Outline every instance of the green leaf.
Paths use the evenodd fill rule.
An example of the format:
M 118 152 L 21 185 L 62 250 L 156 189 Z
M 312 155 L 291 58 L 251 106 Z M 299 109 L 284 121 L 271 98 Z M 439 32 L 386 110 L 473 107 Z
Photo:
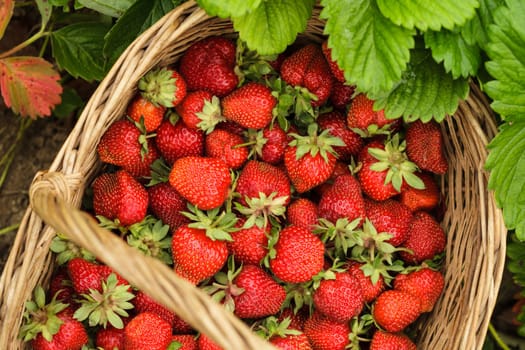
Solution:
M 56 117 L 61 118 L 65 118 L 69 116 L 74 112 L 81 106 L 83 105 L 83 100 L 74 89 L 65 87 L 63 91 L 61 98 L 62 99 L 61 103 L 54 108 L 53 113 Z
M 491 171 L 489 181 L 488 187 L 494 190 L 497 204 L 503 211 L 505 223 L 508 229 L 515 229 L 517 238 L 523 242 L 525 239 L 525 120 L 522 119 L 511 124 L 507 123 L 502 126 L 500 131 L 487 147 L 490 151 L 485 167 Z
M 465 99 L 469 91 L 468 81 L 464 79 L 453 79 L 451 75 L 446 73 L 443 67 L 433 60 L 429 51 L 415 48 L 412 52 L 411 62 L 400 83 L 388 93 L 382 96 L 371 96 L 375 100 L 374 109 L 384 109 L 386 117 L 392 119 L 402 117 L 407 121 L 421 120 L 427 122 L 433 118 L 439 122 L 443 120 L 447 114 L 451 114 L 455 112 L 461 99 Z
M 133 41 L 137 37 L 163 16 L 177 6 L 180 1 L 164 0 L 137 0 L 117 21 L 105 37 L 105 41 L 103 51 L 104 56 L 108 59 L 107 67 L 110 68 L 122 53 Z
M 511 120 L 516 117 L 523 118 L 525 113 L 525 27 L 522 20 L 525 16 L 525 3 L 519 0 L 507 0 L 506 5 L 498 9 L 495 15 L 495 24 L 489 28 L 489 42 L 487 46 L 487 53 L 490 60 L 486 64 L 487 71 L 496 80 L 488 82 L 485 86 L 485 92 L 494 100 L 490 106 L 504 118 Z
M 79 3 L 85 7 L 106 15 L 113 17 L 120 17 L 130 6 L 134 4 L 137 0 L 78 0 Z
M 332 57 L 345 72 L 345 77 L 348 83 L 358 86 L 361 91 L 376 95 L 388 92 L 400 80 L 410 58 L 410 50 L 415 44 L 413 36 L 415 31 L 399 27 L 383 16 L 377 7 L 375 1 L 367 0 L 322 0 L 323 7 L 321 17 L 326 19 L 325 33 L 329 35 L 328 45 L 332 50 Z
M 44 0 L 36 0 L 36 3 L 40 14 L 41 20 L 41 28 L 45 28 L 52 14 L 52 6 L 48 1 Z
M 479 46 L 476 44 L 468 44 L 461 34 L 456 31 L 442 30 L 440 31 L 427 31 L 424 36 L 426 47 L 431 49 L 434 60 L 439 63 L 443 62 L 446 72 L 451 74 L 454 79 L 461 77 L 467 78 L 475 75 L 481 63 L 481 55 Z
M 239 36 L 246 44 L 249 49 L 257 51 L 260 55 L 268 55 L 281 53 L 291 44 L 295 41 L 297 34 L 304 31 L 306 27 L 307 21 L 311 16 L 315 0 L 305 0 L 301 1 L 291 0 L 266 0 L 259 5 L 254 11 L 249 12 L 242 16 L 232 18 L 233 23 L 235 30 L 239 32 Z
M 87 23 L 82 23 L 72 24 L 53 32 L 51 36 L 53 55 L 59 67 L 66 70 L 75 78 L 81 78 L 87 81 L 97 81 L 102 79 L 105 74 L 104 66 L 105 62 L 102 52 L 103 44 L 103 39 L 110 27 L 108 24 L 98 23 Z
M 424 31 L 429 29 L 438 31 L 443 27 L 449 29 L 463 25 L 466 21 L 474 16 L 476 10 L 479 6 L 479 0 L 441 0 L 437 1 L 419 0 L 399 0 L 395 1 L 389 0 L 377 0 L 377 3 L 383 15 L 388 18 L 397 25 L 410 29 L 417 28 Z
M 244 15 L 257 9 L 261 5 L 262 0 L 231 0 L 227 1 L 221 0 L 197 0 L 198 5 L 204 9 L 211 16 L 217 16 L 223 18 L 244 16 Z
M 499 6 L 504 5 L 504 0 L 480 0 L 480 6 L 476 11 L 476 15 L 468 21 L 461 28 L 461 33 L 466 42 L 471 45 L 477 44 L 478 45 L 485 50 L 488 40 L 488 30 L 490 26 L 494 21 L 494 14 Z

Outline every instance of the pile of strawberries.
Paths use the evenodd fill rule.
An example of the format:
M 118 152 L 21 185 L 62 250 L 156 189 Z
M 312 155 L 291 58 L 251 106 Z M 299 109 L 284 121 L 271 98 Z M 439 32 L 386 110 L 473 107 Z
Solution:
M 98 144 L 97 153 L 105 167 L 92 184 L 91 210 L 103 226 L 122 236 L 130 245 L 171 265 L 174 272 L 202 289 L 278 348 L 327 350 L 346 349 L 416 349 L 411 330 L 416 319 L 432 310 L 445 284 L 439 268 L 447 238 L 439 223 L 443 210 L 435 177 L 448 171 L 438 124 L 385 119 L 383 111 L 373 111 L 373 101 L 346 84 L 343 73 L 332 59 L 327 44 L 299 43 L 277 57 L 260 57 L 242 44 L 223 37 L 209 37 L 193 44 L 173 66 L 152 70 L 140 80 L 135 98 L 129 104 L 126 116 L 110 125 Z M 91 256 L 60 236 L 51 245 L 62 267 L 55 273 L 46 297 L 42 289 L 35 290 L 35 300 L 28 304 L 22 335 L 37 349 L 79 349 L 83 348 L 124 349 L 221 349 L 206 336 L 195 332 L 190 325 Z

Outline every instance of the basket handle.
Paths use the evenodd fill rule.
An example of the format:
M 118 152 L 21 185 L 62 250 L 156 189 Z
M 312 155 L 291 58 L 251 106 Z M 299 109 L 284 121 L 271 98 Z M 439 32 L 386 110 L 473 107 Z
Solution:
M 155 258 L 147 256 L 124 242 L 121 238 L 109 231 L 100 227 L 93 217 L 68 203 L 57 189 L 67 187 L 67 179 L 62 173 L 56 172 L 40 173 L 35 179 L 30 189 L 30 199 L 33 210 L 48 224 L 76 244 L 87 249 L 105 263 L 110 266 L 125 279 L 173 311 L 197 330 L 205 334 L 225 349 L 276 350 L 273 346 L 253 333 L 246 324 L 215 302 L 204 292 L 176 274 L 173 270 Z

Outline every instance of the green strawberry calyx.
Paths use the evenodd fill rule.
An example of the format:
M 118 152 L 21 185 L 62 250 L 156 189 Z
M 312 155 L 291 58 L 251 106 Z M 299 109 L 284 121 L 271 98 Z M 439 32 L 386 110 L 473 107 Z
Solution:
M 404 180 L 409 186 L 418 189 L 424 189 L 425 186 L 422 180 L 415 174 L 418 170 L 417 164 L 409 161 L 405 151 L 406 147 L 406 142 L 400 140 L 399 134 L 397 133 L 385 143 L 385 148 L 383 149 L 370 147 L 367 152 L 378 161 L 369 166 L 372 171 L 381 172 L 388 171 L 385 180 L 385 185 L 391 183 L 395 189 L 400 192 Z
M 243 267 L 236 268 L 233 256 L 229 256 L 227 264 L 228 267 L 226 272 L 220 271 L 213 276 L 214 281 L 211 285 L 203 286 L 203 291 L 210 295 L 214 301 L 220 303 L 229 311 L 233 313 L 235 310 L 235 301 L 233 297 L 241 295 L 245 290 L 235 285 L 234 281 L 241 271 Z
M 254 225 L 260 228 L 266 228 L 269 222 L 273 225 L 278 224 L 278 217 L 284 217 L 286 210 L 285 204 L 290 196 L 277 196 L 277 192 L 272 192 L 268 197 L 265 193 L 260 192 L 258 197 L 251 198 L 247 197 L 245 199 L 247 206 L 243 206 L 241 203 L 235 202 L 236 209 L 242 214 L 247 216 L 247 220 L 242 227 L 246 229 L 254 226 Z
M 358 244 L 359 240 L 360 229 L 359 228 L 361 220 L 360 218 L 350 221 L 346 218 L 341 218 L 337 220 L 335 224 L 328 220 L 320 217 L 317 224 L 314 228 L 314 233 L 318 234 L 325 245 L 327 252 L 335 258 L 342 258 L 346 257 L 349 250 Z
M 337 137 L 330 134 L 329 130 L 323 130 L 320 134 L 318 131 L 318 125 L 314 123 L 309 124 L 306 136 L 302 136 L 295 133 L 289 133 L 294 139 L 288 144 L 291 146 L 296 148 L 296 159 L 298 160 L 307 154 L 313 157 L 320 155 L 327 163 L 329 162 L 328 155 L 329 153 L 335 156 L 338 156 L 334 149 L 335 146 L 344 147 L 345 145 L 344 141 Z
M 219 123 L 226 121 L 226 118 L 222 114 L 222 112 L 220 100 L 217 96 L 213 96 L 211 101 L 207 100 L 204 101 L 204 106 L 201 112 L 196 113 L 197 117 L 201 120 L 197 125 L 198 128 L 206 133 L 206 135 L 212 132 Z
M 169 108 L 173 107 L 173 100 L 176 93 L 176 79 L 173 75 L 172 71 L 166 68 L 162 68 L 160 69 L 154 69 L 145 74 L 138 82 L 138 87 L 141 92 L 143 97 L 156 105 L 160 105 Z
M 291 317 L 286 317 L 280 321 L 274 316 L 269 316 L 261 321 L 257 327 L 256 334 L 264 339 L 268 340 L 274 337 L 279 337 L 284 338 L 291 335 L 298 335 L 302 333 L 301 331 L 296 329 L 290 328 L 291 322 Z
M 188 224 L 188 227 L 205 230 L 207 237 L 213 240 L 232 241 L 233 239 L 229 233 L 240 230 L 234 225 L 237 223 L 238 219 L 235 214 L 230 211 L 220 210 L 220 207 L 212 209 L 207 211 L 203 211 L 191 204 L 188 204 L 188 211 L 180 213 L 194 222 Z
M 165 224 L 160 220 L 150 215 L 147 216 L 140 222 L 134 224 L 129 227 L 129 233 L 126 238 L 129 245 L 136 248 L 145 254 L 156 258 L 168 265 L 173 263 L 170 251 L 171 243 L 171 236 L 168 234 L 170 229 L 169 225 Z

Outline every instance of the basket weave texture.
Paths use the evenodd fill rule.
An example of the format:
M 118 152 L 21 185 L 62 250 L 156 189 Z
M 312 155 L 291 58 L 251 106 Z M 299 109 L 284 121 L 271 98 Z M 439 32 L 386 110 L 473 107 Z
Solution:
M 98 227 L 92 218 L 79 210 L 84 191 L 101 167 L 95 150 L 99 139 L 112 122 L 122 117 L 140 78 L 152 68 L 171 64 L 195 41 L 211 35 L 236 36 L 229 21 L 210 17 L 193 2 L 189 1 L 170 12 L 131 44 L 96 90 L 48 171 L 36 175 L 30 190 L 31 206 L 27 209 L 0 280 L 0 349 L 25 349 L 30 347 L 18 339 L 18 331 L 21 325 L 25 301 L 29 299 L 36 284 L 46 285 L 54 268 L 54 257 L 48 247 L 57 231 L 67 234 L 71 240 L 92 252 L 130 282 L 176 312 L 198 330 L 207 334 L 225 349 L 270 349 L 274 348 L 252 334 L 242 322 L 222 309 L 199 290 L 177 276 L 165 265 L 134 250 L 114 235 Z M 445 152 L 449 162 L 449 172 L 441 178 L 440 186 L 445 195 L 446 213 L 442 223 L 448 238 L 444 265 L 445 289 L 433 312 L 418 321 L 418 349 L 428 350 L 481 349 L 496 300 L 504 266 L 506 233 L 501 212 L 496 206 L 493 196 L 487 189 L 488 173 L 482 168 L 487 155 L 486 146 L 497 130 L 488 102 L 476 86 L 472 85 L 470 96 L 460 104 L 458 111 L 441 123 L 446 145 Z M 306 30 L 300 37 L 319 42 L 323 39 L 324 22 L 319 19 L 320 8 L 316 8 Z

